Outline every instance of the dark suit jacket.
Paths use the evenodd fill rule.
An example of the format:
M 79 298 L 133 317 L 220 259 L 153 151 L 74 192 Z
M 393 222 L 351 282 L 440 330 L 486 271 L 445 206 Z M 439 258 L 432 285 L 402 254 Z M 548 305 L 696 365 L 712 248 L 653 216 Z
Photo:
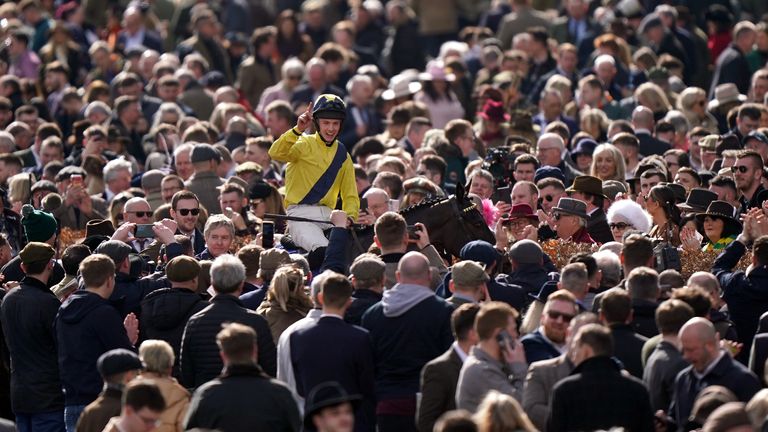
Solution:
M 670 145 L 667 143 L 657 139 L 650 134 L 645 132 L 638 132 L 636 135 L 639 141 L 639 152 L 642 156 L 657 155 L 662 155 L 665 151 L 670 149 Z
M 733 44 L 723 51 L 717 59 L 714 72 L 711 86 L 709 92 L 709 97 L 713 99 L 716 86 L 725 83 L 734 83 L 741 94 L 747 94 L 748 92 L 751 80 L 751 74 L 749 64 L 744 54 Z
M 357 394 L 364 398 L 355 415 L 355 431 L 373 431 L 375 427 L 374 364 L 372 343 L 367 330 L 348 324 L 338 317 L 323 316 L 312 326 L 296 331 L 290 335 L 290 354 L 296 381 L 296 389 L 299 395 L 306 398 L 311 390 L 319 384 L 329 381 L 336 381 L 350 394 Z
M 473 303 L 472 301 L 462 298 L 454 296 L 452 296 L 445 300 L 457 308 L 462 305 L 465 304 L 469 303 Z
M 649 390 L 651 400 L 651 404 L 655 413 L 658 410 L 667 411 L 674 395 L 675 380 L 680 371 L 687 367 L 688 363 L 684 360 L 680 352 L 675 346 L 668 342 L 662 340 L 657 346 L 648 359 L 643 376 L 643 380 Z
M 591 237 L 598 243 L 605 243 L 613 241 L 613 236 L 607 222 L 607 218 L 605 212 L 599 208 L 589 216 L 587 223 L 587 230 Z
M 548 341 L 544 337 L 538 328 L 537 330 L 525 336 L 521 339 L 525 352 L 527 360 L 529 364 L 538 361 L 559 357 L 562 353 Z
M 749 362 L 749 367 L 761 381 L 765 386 L 766 384 L 764 375 L 765 367 L 765 363 L 768 358 L 768 334 L 757 334 L 754 338 L 750 353 Z
M 643 374 L 643 368 L 641 356 L 642 348 L 645 343 L 648 339 L 635 333 L 631 325 L 621 324 L 619 325 L 611 325 L 611 329 L 614 341 L 614 356 L 622 362 L 625 368 L 629 373 L 638 378 L 642 378 Z
M 359 108 L 350 102 L 347 105 L 347 114 L 340 137 L 341 142 L 345 144 L 349 152 L 362 137 L 358 137 L 356 130 L 358 124 L 355 115 L 353 115 L 353 108 Z M 380 116 L 372 106 L 367 106 L 362 108 L 367 118 L 366 127 L 367 125 L 367 132 L 365 136 L 371 136 L 383 132 L 383 126 Z
M 443 413 L 456 409 L 455 396 L 457 384 L 463 362 L 452 346 L 443 354 L 426 364 L 422 370 L 420 387 L 421 397 L 418 407 L 417 427 L 420 432 L 431 432 L 436 421 Z
M 32 147 L 21 150 L 16 151 L 12 154 L 21 158 L 23 163 L 24 168 L 36 167 L 36 161 L 33 153 L 32 152 Z

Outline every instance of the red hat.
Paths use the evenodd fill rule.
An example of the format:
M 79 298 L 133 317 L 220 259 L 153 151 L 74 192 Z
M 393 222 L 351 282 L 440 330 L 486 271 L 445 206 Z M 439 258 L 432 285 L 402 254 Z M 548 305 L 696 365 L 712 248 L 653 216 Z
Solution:
M 514 204 L 509 213 L 508 219 L 512 220 L 514 219 L 525 218 L 530 219 L 536 223 L 539 223 L 539 218 L 533 211 L 531 207 L 527 204 Z
M 498 102 L 491 99 L 488 99 L 485 103 L 482 110 L 479 114 L 479 116 L 486 120 L 493 121 L 501 123 L 510 119 L 510 115 L 506 113 L 502 102 Z

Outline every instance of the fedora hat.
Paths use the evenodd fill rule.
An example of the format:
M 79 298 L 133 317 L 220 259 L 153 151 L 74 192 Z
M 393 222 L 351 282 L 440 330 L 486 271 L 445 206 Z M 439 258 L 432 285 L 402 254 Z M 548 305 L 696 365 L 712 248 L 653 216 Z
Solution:
M 389 84 L 389 88 L 382 93 L 382 99 L 389 101 L 390 100 L 411 96 L 420 91 L 422 87 L 421 83 L 412 80 L 406 76 L 401 74 L 392 77 Z
M 329 407 L 337 406 L 348 402 L 353 404 L 353 409 L 361 399 L 361 395 L 351 395 L 337 382 L 325 382 L 318 385 L 311 390 L 306 400 L 304 423 L 305 429 L 312 430 L 314 426 L 312 419 L 314 415 L 324 408 Z
M 737 86 L 733 83 L 726 83 L 718 85 L 715 89 L 715 98 L 708 103 L 708 109 L 712 110 L 722 105 L 732 102 L 742 102 L 746 101 L 747 97 L 739 93 Z
M 439 60 L 432 60 L 427 64 L 426 71 L 420 74 L 419 75 L 419 79 L 423 81 L 443 80 L 444 81 L 455 81 L 455 75 L 447 73 L 443 61 Z
M 717 194 L 706 189 L 700 188 L 693 188 L 689 193 L 685 202 L 677 205 L 681 210 L 688 212 L 701 212 L 705 211 L 709 204 L 716 200 L 717 200 Z
M 586 203 L 580 200 L 566 197 L 562 197 L 558 202 L 557 206 L 553 207 L 553 211 L 564 213 L 570 215 L 577 216 L 584 219 L 588 218 L 586 211 Z
M 572 186 L 565 190 L 565 193 L 580 192 L 602 197 L 607 198 L 603 191 L 603 187 L 602 180 L 593 176 L 582 175 L 575 178 Z
M 705 217 L 712 217 L 724 220 L 723 237 L 727 231 L 728 232 L 739 234 L 742 230 L 742 225 L 734 216 L 735 208 L 730 204 L 724 201 L 712 201 L 707 208 L 705 212 L 696 214 L 696 218 L 699 223 L 703 223 Z
M 506 112 L 503 105 L 503 102 L 488 99 L 485 103 L 482 110 L 479 114 L 480 117 L 486 120 L 501 123 L 509 120 L 510 116 Z

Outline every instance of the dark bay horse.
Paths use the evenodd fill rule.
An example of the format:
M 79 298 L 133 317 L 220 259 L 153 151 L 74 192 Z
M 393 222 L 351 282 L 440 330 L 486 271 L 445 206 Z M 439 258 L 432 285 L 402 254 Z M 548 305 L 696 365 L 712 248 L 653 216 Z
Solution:
M 472 201 L 466 197 L 463 187 L 459 186 L 455 194 L 447 198 L 434 198 L 425 200 L 418 204 L 399 211 L 409 225 L 419 222 L 425 225 L 431 242 L 440 253 L 447 257 L 454 256 L 458 257 L 461 248 L 469 242 L 475 240 L 484 240 L 495 245 L 495 238 L 493 233 L 488 227 L 480 211 Z M 357 241 L 350 235 L 352 244 L 348 248 L 351 259 L 367 250 L 373 242 L 373 226 L 355 230 Z

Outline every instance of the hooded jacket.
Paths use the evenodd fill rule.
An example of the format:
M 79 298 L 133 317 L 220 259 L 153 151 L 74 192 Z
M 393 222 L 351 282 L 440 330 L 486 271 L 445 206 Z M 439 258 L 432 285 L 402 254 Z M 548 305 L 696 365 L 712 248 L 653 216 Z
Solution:
M 112 349 L 123 348 L 130 350 L 135 350 L 127 336 L 120 313 L 106 300 L 94 293 L 82 290 L 72 294 L 60 307 L 55 322 L 56 333 L 58 344 L 58 357 L 60 373 L 65 395 L 65 405 L 85 405 L 95 400 L 102 389 L 102 380 L 96 368 L 96 362 L 102 354 Z
M 165 288 L 153 292 L 145 297 L 141 304 L 141 318 L 140 322 L 143 339 L 158 339 L 163 340 L 170 344 L 176 357 L 176 362 L 174 366 L 174 376 L 178 376 L 178 362 L 183 332 L 190 317 L 205 308 L 209 304 L 198 294 L 185 288 Z
M 420 371 L 427 362 L 437 357 L 446 351 L 453 341 L 450 323 L 453 306 L 437 296 L 429 289 L 422 286 L 406 284 L 399 284 L 384 292 L 382 300 L 374 305 L 363 315 L 362 326 L 369 331 L 374 347 L 374 355 L 376 366 L 376 392 L 378 401 L 414 396 L 419 390 Z

